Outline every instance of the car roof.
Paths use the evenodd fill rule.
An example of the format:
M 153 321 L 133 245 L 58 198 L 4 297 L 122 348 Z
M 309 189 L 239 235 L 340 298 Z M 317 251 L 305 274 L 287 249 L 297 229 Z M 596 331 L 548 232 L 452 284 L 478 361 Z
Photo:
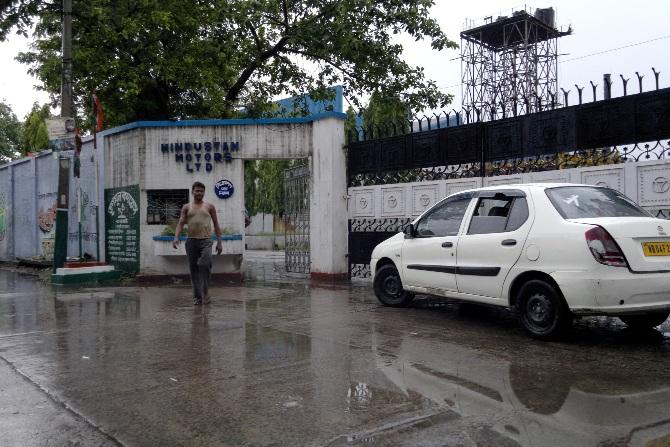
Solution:
M 488 186 L 459 191 L 450 195 L 460 194 L 469 192 L 486 191 L 521 189 L 525 190 L 532 189 L 542 189 L 540 190 L 559 187 L 591 187 L 598 188 L 601 186 L 573 183 L 563 183 L 554 182 L 550 183 L 524 183 L 508 184 Z

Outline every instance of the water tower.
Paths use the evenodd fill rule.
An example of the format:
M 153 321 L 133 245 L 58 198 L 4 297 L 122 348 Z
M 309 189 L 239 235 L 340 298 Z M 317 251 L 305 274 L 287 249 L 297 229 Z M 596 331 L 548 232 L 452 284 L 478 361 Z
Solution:
M 486 17 L 482 25 L 466 24 L 466 30 L 461 33 L 462 89 L 463 108 L 475 118 L 477 110 L 482 120 L 495 119 L 530 113 L 545 109 L 558 102 L 557 89 L 557 72 L 558 38 L 571 34 L 571 29 L 564 31 L 557 29 L 555 25 L 555 14 L 553 8 L 536 9 L 532 15 L 526 10 L 514 11 L 510 16 Z

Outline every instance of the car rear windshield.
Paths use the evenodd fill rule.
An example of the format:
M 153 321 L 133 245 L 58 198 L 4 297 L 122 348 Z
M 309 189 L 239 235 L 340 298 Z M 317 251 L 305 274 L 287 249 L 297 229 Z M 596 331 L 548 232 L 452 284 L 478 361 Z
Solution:
M 545 189 L 547 195 L 554 206 L 564 219 L 594 218 L 603 217 L 650 217 L 650 215 L 631 200 L 619 192 L 609 188 L 577 186 L 573 187 L 562 187 Z

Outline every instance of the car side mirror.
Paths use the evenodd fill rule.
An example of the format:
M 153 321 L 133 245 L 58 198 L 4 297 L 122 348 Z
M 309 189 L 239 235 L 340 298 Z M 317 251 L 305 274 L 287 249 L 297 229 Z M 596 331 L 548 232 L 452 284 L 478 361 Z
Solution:
M 405 238 L 405 239 L 409 239 L 414 238 L 415 234 L 415 229 L 413 224 L 411 222 L 410 224 L 406 226 L 404 230 Z

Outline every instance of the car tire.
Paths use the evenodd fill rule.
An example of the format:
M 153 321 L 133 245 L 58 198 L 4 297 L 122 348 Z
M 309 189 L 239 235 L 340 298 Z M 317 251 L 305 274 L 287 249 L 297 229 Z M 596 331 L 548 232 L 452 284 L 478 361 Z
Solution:
M 516 298 L 518 316 L 522 326 L 531 337 L 544 340 L 554 339 L 565 331 L 572 322 L 572 317 L 566 304 L 560 294 L 552 284 L 542 280 L 530 280 L 522 285 Z
M 665 322 L 670 314 L 669 312 L 665 311 L 661 312 L 656 312 L 637 315 L 620 316 L 619 318 L 629 327 L 632 329 L 649 329 L 654 328 Z
M 414 294 L 408 292 L 403 289 L 402 282 L 398 271 L 394 265 L 389 264 L 381 267 L 377 270 L 374 280 L 374 290 L 377 297 L 382 304 L 393 307 L 406 307 L 414 299 Z

